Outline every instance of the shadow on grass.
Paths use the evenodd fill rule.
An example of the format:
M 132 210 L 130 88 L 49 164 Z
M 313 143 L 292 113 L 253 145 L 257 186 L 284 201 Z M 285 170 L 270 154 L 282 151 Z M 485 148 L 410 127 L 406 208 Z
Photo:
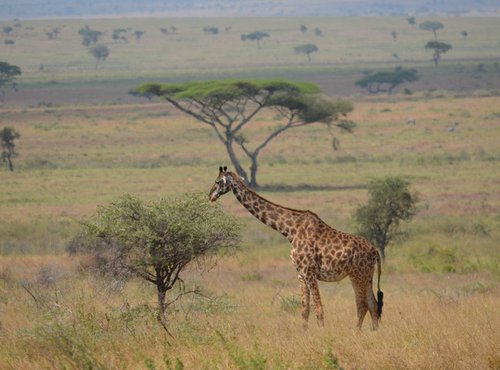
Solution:
M 268 184 L 259 186 L 253 189 L 260 192 L 290 192 L 313 191 L 338 191 L 360 189 L 367 189 L 369 185 L 363 184 L 357 184 L 341 186 L 329 185 L 321 185 L 301 184 L 293 185 L 281 184 Z

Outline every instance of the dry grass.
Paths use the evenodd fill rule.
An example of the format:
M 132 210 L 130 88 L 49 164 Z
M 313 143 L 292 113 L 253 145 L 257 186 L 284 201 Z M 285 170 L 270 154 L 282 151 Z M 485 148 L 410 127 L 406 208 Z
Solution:
M 500 298 L 498 284 L 486 275 L 431 275 L 385 274 L 382 284 L 386 297 L 382 326 L 375 332 L 369 330 L 367 321 L 362 331 L 355 330 L 355 308 L 352 290 L 348 281 L 321 285 L 326 314 L 325 328 L 316 327 L 313 314 L 309 331 L 303 333 L 299 311 L 294 304 L 299 289 L 291 262 L 281 258 L 242 266 L 241 258 L 226 259 L 213 270 L 200 276 L 195 270 L 188 273 L 190 280 L 199 282 L 215 298 L 210 301 L 203 298 L 187 297 L 170 318 L 174 341 L 164 334 L 154 319 L 154 290 L 136 281 L 122 290 L 79 273 L 78 263 L 65 257 L 3 259 L 0 264 L 2 295 L 2 331 L 0 357 L 3 368 L 22 369 L 46 367 L 51 368 L 71 367 L 138 368 L 165 368 L 166 359 L 173 367 L 178 360 L 188 368 L 216 368 L 275 369 L 334 368 L 335 358 L 344 369 L 442 369 L 499 368 L 500 319 L 497 313 Z M 21 277 L 37 300 L 20 286 Z M 47 284 L 41 276 L 55 276 L 51 283 Z
M 397 65 L 418 69 L 420 81 L 403 86 L 415 91 L 451 90 L 460 93 L 482 90 L 497 92 L 500 80 L 497 56 L 499 23 L 495 17 L 448 17 L 439 19 L 446 27 L 439 31 L 439 39 L 453 45 L 453 49 L 443 56 L 439 69 L 433 66 L 430 52 L 423 47 L 432 37 L 432 33 L 409 25 L 405 17 L 329 17 L 295 18 L 278 17 L 244 18 L 234 18 L 110 19 L 22 20 L 9 37 L 16 42 L 13 46 L 0 45 L 0 49 L 7 62 L 20 66 L 23 73 L 19 80 L 20 90 L 16 93 L 8 92 L 5 104 L 13 106 L 36 106 L 40 104 L 91 104 L 135 102 L 126 92 L 133 86 L 148 80 L 177 81 L 231 77 L 268 78 L 282 78 L 317 82 L 328 95 L 352 95 L 363 91 L 353 84 L 362 77 L 364 72 L 393 68 Z M 82 44 L 78 30 L 86 25 L 105 34 L 99 42 L 109 47 L 110 55 L 96 71 L 94 58 Z M 241 34 L 264 30 L 272 36 L 262 41 L 262 48 L 258 49 L 254 41 L 241 42 Z M 319 49 L 308 63 L 306 56 L 294 53 L 293 48 L 303 43 L 315 43 Z M 114 29 L 127 29 L 128 43 L 112 41 Z M 50 41 L 45 33 L 55 27 L 61 28 L 60 36 Z M 203 33 L 202 28 L 207 27 L 220 27 L 221 32 L 216 36 Z M 163 35 L 159 29 L 177 26 L 177 34 Z M 135 40 L 132 34 L 136 30 L 145 31 L 141 41 Z M 318 38 L 312 31 L 318 26 L 325 34 Z M 303 23 L 310 29 L 307 33 L 299 32 Z M 15 22 L 3 21 L 0 26 L 13 26 Z M 465 29 L 470 35 L 465 41 L 461 34 Z M 391 31 L 397 31 L 398 39 L 393 41 Z M 226 26 L 231 27 L 230 32 L 223 31 Z
M 228 161 L 212 132 L 161 104 L 59 107 L 0 110 L 1 118 L 21 131 L 14 174 L 3 170 L 0 186 L 0 244 L 3 255 L 0 264 L 0 369 L 63 368 L 175 368 L 176 363 L 198 369 L 288 369 L 335 368 L 336 361 L 344 369 L 441 369 L 500 368 L 500 318 L 498 314 L 500 264 L 498 252 L 500 203 L 498 97 L 479 98 L 409 99 L 396 98 L 356 100 L 352 118 L 359 124 L 353 135 L 341 135 L 341 152 L 330 150 L 331 138 L 321 126 L 289 132 L 263 151 L 259 175 L 266 197 L 284 205 L 313 210 L 335 227 L 352 231 L 350 218 L 356 206 L 366 200 L 366 184 L 372 178 L 398 174 L 408 177 L 421 198 L 419 216 L 406 228 L 407 237 L 389 248 L 383 276 L 383 289 L 386 295 L 383 324 L 378 332 L 356 331 L 353 293 L 348 281 L 320 286 L 326 311 L 326 328 L 316 328 L 313 317 L 310 330 L 304 334 L 297 306 L 298 284 L 283 238 L 258 223 L 229 195 L 220 200 L 225 210 L 245 222 L 244 249 L 203 275 L 189 270 L 184 280 L 201 285 L 214 299 L 187 296 L 171 315 L 171 328 L 176 340 L 170 339 L 155 321 L 155 291 L 136 280 L 126 286 L 94 278 L 81 270 L 82 260 L 71 259 L 61 252 L 76 231 L 81 218 L 92 213 L 96 206 L 129 191 L 150 199 L 186 191 L 208 191 L 219 165 Z M 278 124 L 270 114 L 259 117 L 249 136 L 262 138 L 270 124 Z M 455 132 L 447 132 L 446 127 L 457 120 L 460 124 Z M 416 117 L 416 127 L 406 126 L 406 117 Z

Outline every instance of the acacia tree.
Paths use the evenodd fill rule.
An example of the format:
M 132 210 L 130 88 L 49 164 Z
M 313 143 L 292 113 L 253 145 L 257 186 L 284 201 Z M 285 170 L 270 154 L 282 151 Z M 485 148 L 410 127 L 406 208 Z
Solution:
M 138 277 L 156 286 L 158 303 L 158 320 L 167 331 L 167 309 L 178 297 L 167 300 L 167 293 L 178 283 L 182 281 L 181 274 L 188 264 L 196 260 L 202 268 L 210 261 L 206 258 L 237 247 L 239 240 L 240 226 L 218 206 L 209 202 L 206 194 L 184 194 L 176 199 L 163 199 L 159 201 L 147 203 L 132 195 L 125 195 L 108 205 L 99 207 L 94 215 L 83 223 L 79 233 L 70 243 L 66 249 L 71 253 L 85 253 L 94 256 L 95 271 L 123 278 Z
M 292 82 L 281 80 L 219 80 L 214 81 L 160 84 L 156 83 L 146 83 L 135 88 L 131 93 L 137 95 L 152 94 L 163 98 L 180 110 L 213 129 L 226 151 L 237 173 L 248 181 L 250 186 L 257 187 L 258 156 L 271 141 L 287 130 L 320 122 L 327 124 L 329 128 L 336 127 L 349 132 L 354 128 L 354 123 L 343 118 L 353 109 L 352 103 L 345 101 L 331 101 L 320 95 L 320 89 L 315 84 Z M 252 121 L 254 117 L 264 109 L 275 110 L 283 121 L 281 125 L 269 128 L 262 140 L 250 146 L 250 141 L 244 134 L 244 130 Z M 250 178 L 242 165 L 241 155 L 250 161 Z
M 133 34 L 137 41 L 139 41 L 142 37 L 144 34 L 144 32 L 140 30 L 135 30 Z
M 451 49 L 452 49 L 452 45 L 443 42 L 435 41 L 430 41 L 425 45 L 425 49 L 429 49 L 433 50 L 433 59 L 435 66 L 437 66 L 442 54 L 446 53 L 447 52 Z
M 444 26 L 441 22 L 437 21 L 425 21 L 420 24 L 419 23 L 419 28 L 423 30 L 425 30 L 432 31 L 434 35 L 434 38 L 437 42 L 437 31 L 444 28 Z
M 394 88 L 405 82 L 412 82 L 418 80 L 417 71 L 414 69 L 403 69 L 402 67 L 398 67 L 393 71 L 385 71 L 369 74 L 363 78 L 355 82 L 355 85 L 360 87 L 367 88 L 368 92 L 375 94 L 381 92 L 386 92 L 390 95 Z
M 9 85 L 14 90 L 16 90 L 16 85 L 15 80 L 17 76 L 21 75 L 21 69 L 17 66 L 8 64 L 10 63 L 0 61 L 0 101 L 3 101 L 5 96 L 4 87 Z
M 260 41 L 265 38 L 270 36 L 268 33 L 260 31 L 256 31 L 248 34 L 243 34 L 241 35 L 241 39 L 242 41 L 246 41 L 247 39 L 252 41 L 256 41 L 257 43 L 258 48 L 260 49 L 261 47 Z
M 96 60 L 96 71 L 98 68 L 99 63 L 104 61 L 109 55 L 110 51 L 108 47 L 104 45 L 97 45 L 95 46 L 90 48 L 89 51 L 94 57 Z
M 14 170 L 12 159 L 18 155 L 15 149 L 15 145 L 14 141 L 20 137 L 20 133 L 13 128 L 9 127 L 4 127 L 0 132 L 0 144 L 2 148 L 2 151 L 1 155 L 2 161 L 7 163 L 10 171 L 13 172 Z
M 409 187 L 410 183 L 399 177 L 387 177 L 382 179 L 372 181 L 369 186 L 369 190 L 370 197 L 367 204 L 360 206 L 355 213 L 354 218 L 358 225 L 357 233 L 366 238 L 379 248 L 383 260 L 385 260 L 385 247 L 400 234 L 399 230 L 400 222 L 411 219 L 416 213 L 416 203 L 418 199 L 416 195 L 410 193 Z
M 94 30 L 89 27 L 90 26 L 86 26 L 78 30 L 79 35 L 82 37 L 82 44 L 87 47 L 92 44 L 97 44 L 97 43 L 103 34 L 101 31 Z
M 319 51 L 318 47 L 314 44 L 307 43 L 309 44 L 302 44 L 295 47 L 294 48 L 295 53 L 300 54 L 304 54 L 307 56 L 309 63 L 311 60 L 310 54 L 311 54 Z
M 2 30 L 4 31 L 2 32 L 8 35 L 10 35 L 10 34 L 13 30 L 14 29 L 10 26 L 4 26 Z

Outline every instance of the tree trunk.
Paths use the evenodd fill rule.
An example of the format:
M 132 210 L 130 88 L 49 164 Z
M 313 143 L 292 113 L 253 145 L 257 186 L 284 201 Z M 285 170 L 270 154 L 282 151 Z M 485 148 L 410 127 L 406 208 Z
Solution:
M 158 313 L 157 318 L 159 322 L 167 333 L 172 337 L 172 335 L 168 329 L 167 323 L 166 310 L 166 304 L 165 300 L 166 296 L 166 291 L 163 286 L 159 286 L 157 285 L 158 307 Z
M 10 156 L 5 157 L 7 158 L 7 160 L 9 168 L 9 169 L 12 173 L 14 170 L 13 164 L 11 159 Z
M 157 287 L 158 307 L 158 315 L 157 317 L 159 322 L 165 327 L 167 322 L 166 317 L 166 307 L 165 303 L 166 293 L 161 287 Z
M 232 140 L 228 140 L 224 141 L 224 142 L 226 149 L 226 150 L 233 165 L 237 174 L 245 179 L 245 181 L 248 181 L 246 172 L 243 168 L 234 151 L 234 149 L 232 145 Z
M 385 248 L 384 246 L 380 246 L 379 249 L 382 261 L 383 262 L 385 262 Z
M 258 169 L 257 156 L 252 156 L 251 158 L 250 175 L 250 179 L 249 186 L 253 188 L 257 188 L 258 186 L 256 178 L 257 170 Z
M 438 62 L 440 57 L 439 53 L 436 51 L 433 56 L 433 59 L 435 66 L 438 66 Z

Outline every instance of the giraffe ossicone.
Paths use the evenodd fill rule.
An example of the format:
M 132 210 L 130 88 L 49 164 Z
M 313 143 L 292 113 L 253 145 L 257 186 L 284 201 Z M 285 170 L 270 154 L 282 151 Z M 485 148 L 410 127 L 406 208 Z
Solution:
M 358 321 L 357 326 L 361 328 L 366 313 L 370 312 L 373 330 L 377 328 L 381 317 L 383 302 L 383 294 L 380 289 L 381 259 L 379 254 L 375 247 L 364 238 L 337 230 L 329 226 L 314 213 L 307 210 L 298 210 L 282 206 L 269 201 L 247 187 L 243 180 L 237 175 L 220 166 L 218 175 L 212 188 L 209 193 L 209 200 L 214 201 L 231 190 L 239 202 L 254 216 L 262 222 L 284 235 L 291 244 L 291 258 L 299 274 L 302 302 L 302 316 L 306 328 L 310 310 L 310 297 L 312 297 L 317 319 L 320 325 L 324 324 L 323 310 L 317 281 L 334 282 L 349 277 L 355 293 Z M 373 293 L 373 278 L 376 265 L 378 270 L 377 289 L 377 299 Z

